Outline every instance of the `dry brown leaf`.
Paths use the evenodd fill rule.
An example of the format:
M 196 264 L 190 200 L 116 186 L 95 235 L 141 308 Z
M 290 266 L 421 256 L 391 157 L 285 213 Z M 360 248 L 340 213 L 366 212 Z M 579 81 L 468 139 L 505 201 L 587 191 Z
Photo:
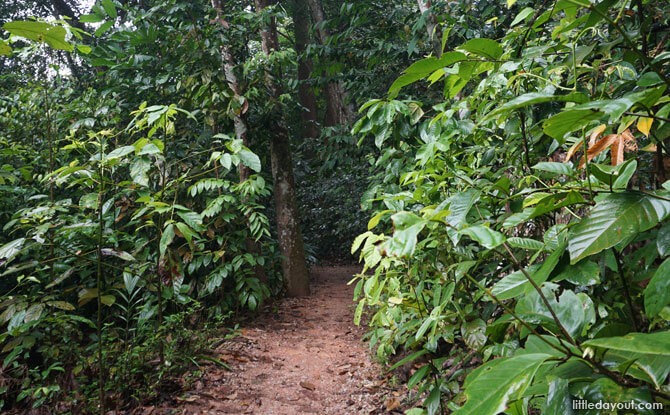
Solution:
M 317 388 L 316 387 L 313 383 L 305 381 L 298 382 L 300 386 L 306 389 L 313 391 Z
M 398 399 L 394 398 L 391 398 L 387 400 L 385 405 L 387 411 L 392 411 L 400 407 L 401 405 L 400 401 Z
M 624 140 L 622 135 L 617 135 L 616 140 L 612 143 L 611 148 L 611 162 L 612 166 L 616 166 L 624 162 Z
M 606 124 L 602 124 L 595 128 L 591 133 L 589 143 L 589 147 L 595 145 L 596 141 L 601 134 L 603 133 L 606 128 Z
M 621 133 L 624 140 L 624 147 L 625 151 L 630 152 L 639 150 L 638 149 L 638 147 L 636 139 L 628 129 Z
M 616 141 L 621 137 L 615 134 L 611 134 L 601 138 L 593 145 L 588 147 L 587 154 L 587 159 L 589 162 L 597 155 L 604 151 Z M 579 164 L 579 168 L 581 168 L 585 165 L 584 157 L 582 157 Z
M 564 161 L 564 163 L 567 163 L 571 158 L 574 154 L 579 148 L 582 143 L 582 141 L 578 141 L 573 144 L 573 145 L 568 151 L 565 156 Z

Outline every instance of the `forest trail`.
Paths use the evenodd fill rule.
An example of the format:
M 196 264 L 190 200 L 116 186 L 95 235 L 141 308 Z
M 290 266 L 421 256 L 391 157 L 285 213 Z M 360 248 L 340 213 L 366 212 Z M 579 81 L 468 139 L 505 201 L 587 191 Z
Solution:
M 264 314 L 248 323 L 242 330 L 242 334 L 217 347 L 219 357 L 231 366 L 232 372 L 216 366 L 206 366 L 206 373 L 194 386 L 194 390 L 185 392 L 169 406 L 162 406 L 160 411 L 151 412 L 166 414 L 317 414 L 322 415 L 375 414 L 386 413 L 401 406 L 399 394 L 387 387 L 379 365 L 371 360 L 368 347 L 360 341 L 365 329 L 353 325 L 353 286 L 345 285 L 360 268 L 356 267 L 318 267 L 312 269 L 312 295 L 307 298 L 282 300 L 276 303 L 276 310 Z

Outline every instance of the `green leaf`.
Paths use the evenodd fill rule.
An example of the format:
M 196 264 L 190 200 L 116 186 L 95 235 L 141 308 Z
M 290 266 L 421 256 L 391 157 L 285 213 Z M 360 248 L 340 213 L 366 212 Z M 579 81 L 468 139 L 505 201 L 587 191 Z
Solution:
M 471 348 L 476 350 L 480 348 L 485 344 L 487 339 L 486 330 L 486 324 L 483 320 L 478 318 L 468 322 L 462 323 L 461 329 L 463 340 L 467 346 Z
M 544 243 L 530 238 L 512 237 L 507 239 L 507 243 L 512 247 L 517 248 L 521 248 L 531 250 L 540 250 L 544 248 Z
M 504 277 L 492 287 L 491 292 L 500 300 L 510 299 L 529 291 L 532 286 L 521 270 L 518 270 Z M 562 243 L 541 265 L 535 264 L 530 266 L 526 271 L 537 285 L 539 286 L 546 281 L 566 249 L 566 244 Z
M 553 116 L 543 123 L 543 129 L 544 133 L 555 139 L 561 144 L 565 143 L 565 139 L 568 134 L 585 126 L 590 122 L 601 118 L 604 114 L 590 109 L 569 109 Z
M 389 368 L 389 370 L 393 370 L 403 365 L 408 362 L 416 360 L 419 357 L 428 353 L 428 351 L 423 349 L 413 353 L 397 362 Z
M 613 350 L 619 350 L 637 353 L 670 356 L 670 331 L 663 331 L 652 333 L 630 333 L 623 336 L 617 337 L 602 338 L 589 340 L 583 343 L 584 346 L 603 348 Z
M 540 162 L 531 167 L 537 170 L 546 171 L 552 173 L 570 176 L 574 174 L 575 170 L 569 165 L 564 163 L 554 162 Z
M 102 250 L 101 248 L 102 255 L 109 256 L 114 256 L 119 258 L 125 261 L 134 261 L 136 260 L 132 255 L 127 252 L 123 251 L 119 251 L 108 248 L 103 248 Z
M 651 318 L 657 315 L 666 305 L 670 304 L 670 258 L 667 258 L 659 267 L 645 289 L 644 294 L 644 305 L 647 316 Z
M 401 212 L 394 214 L 391 218 L 395 228 L 393 236 L 388 242 L 389 253 L 398 256 L 411 256 L 414 252 L 417 242 L 417 237 L 426 224 L 426 220 L 410 212 Z
M 472 39 L 468 41 L 464 44 L 459 47 L 469 52 L 489 59 L 496 60 L 500 58 L 503 53 L 503 49 L 498 43 L 493 40 L 485 38 L 481 38 L 477 39 Z
M 164 255 L 168 247 L 174 238 L 175 234 L 174 226 L 171 222 L 164 230 L 159 243 L 159 250 L 161 257 Z
M 18 238 L 0 247 L 0 265 L 10 262 L 21 250 L 26 239 L 27 238 Z
M 554 291 L 558 289 L 557 284 L 545 283 L 541 289 L 549 304 L 555 313 L 559 321 L 571 336 L 576 336 L 581 332 L 585 319 L 583 304 L 579 298 L 573 291 L 565 290 L 557 300 Z M 550 311 L 536 290 L 532 290 L 529 294 L 519 299 L 515 311 L 520 317 L 530 322 L 548 327 L 554 332 L 558 332 L 558 327 Z
M 660 77 L 656 72 L 647 72 L 640 77 L 637 83 L 637 85 L 642 87 L 653 86 L 662 83 L 663 81 Z
M 77 49 L 83 54 L 87 54 L 91 53 L 92 49 L 90 46 L 81 44 L 77 44 Z
M 533 92 L 521 95 L 509 101 L 498 107 L 485 116 L 482 121 L 486 121 L 497 115 L 528 106 L 541 103 L 552 102 L 569 102 L 582 103 L 587 102 L 589 98 L 585 94 L 578 92 L 572 93 L 565 95 L 554 95 L 550 93 L 538 92 Z
M 117 12 L 116 7 L 112 1 L 110 0 L 102 0 L 101 3 L 107 15 L 113 19 L 116 19 L 117 16 Z
M 571 399 L 568 387 L 568 379 L 556 378 L 550 382 L 548 394 L 545 404 L 545 408 L 542 414 L 547 415 L 573 415 L 572 406 L 572 399 Z
M 114 22 L 115 21 L 111 20 L 104 23 L 94 32 L 94 36 L 99 37 L 112 27 L 114 24 Z
M 81 16 L 80 15 L 79 21 L 83 23 L 98 23 L 104 20 L 104 16 L 103 15 L 93 14 L 86 14 Z
M 592 255 L 614 246 L 623 240 L 653 227 L 660 221 L 666 218 L 670 212 L 670 202 L 649 195 L 630 192 L 608 194 L 578 223 L 569 232 L 569 248 L 572 265 L 573 264 L 588 256 Z
M 414 63 L 407 68 L 403 73 L 410 74 L 420 74 L 427 75 L 437 70 L 467 59 L 466 55 L 460 52 L 445 52 L 439 59 L 435 57 L 431 57 L 420 60 Z
M 30 21 L 14 21 L 3 24 L 3 28 L 13 35 L 24 37 L 24 38 L 48 44 L 51 48 L 56 49 L 69 51 L 73 51 L 73 45 L 65 40 L 66 30 L 62 27 L 49 24 L 44 22 Z
M 133 161 L 130 167 L 130 175 L 134 182 L 142 186 L 149 186 L 149 178 L 147 174 L 151 167 L 151 163 L 145 158 L 138 158 Z
M 512 27 L 524 20 L 529 16 L 534 13 L 535 9 L 528 7 L 526 7 L 517 15 L 510 25 L 510 27 Z
M 600 267 L 594 262 L 587 260 L 583 260 L 575 264 L 566 266 L 564 270 L 555 278 L 551 281 L 556 282 L 563 280 L 566 280 L 575 285 L 588 286 L 600 283 L 599 277 Z
M 479 243 L 488 249 L 492 249 L 496 247 L 505 242 L 505 236 L 499 232 L 491 229 L 488 227 L 480 225 L 465 228 L 459 231 L 459 233 L 464 234 L 468 236 L 475 241 Z
M 427 398 L 425 399 L 424 404 L 428 415 L 433 415 L 437 414 L 438 410 L 440 409 L 441 395 L 439 385 L 433 385 L 433 386 Z
M 4 43 L 0 42 L 0 56 L 7 56 L 11 54 L 12 50 L 12 48 L 8 45 Z
M 240 157 L 240 161 L 246 166 L 250 168 L 256 172 L 261 172 L 261 162 L 258 156 L 254 153 L 247 149 L 243 149 L 239 151 L 238 156 Z
M 506 410 L 508 402 L 518 399 L 531 382 L 541 364 L 553 356 L 547 354 L 537 353 L 535 354 L 527 354 L 506 358 L 494 359 L 477 368 L 468 375 L 464 384 L 467 401 L 461 408 L 452 413 L 455 415 L 495 415 Z
M 666 222 L 658 231 L 656 243 L 659 254 L 661 257 L 665 257 L 666 255 L 670 255 L 670 222 Z
M 451 226 L 447 229 L 447 233 L 452 240 L 454 244 L 457 244 L 460 238 L 460 234 L 455 230 L 459 230 L 466 222 L 466 218 L 468 213 L 474 204 L 479 198 L 480 192 L 473 189 L 470 189 L 456 194 L 449 199 L 449 209 L 451 213 L 445 218 L 446 222 Z
M 110 160 L 117 159 L 121 158 L 131 153 L 135 153 L 135 147 L 131 145 L 127 146 L 125 146 L 119 147 L 115 149 L 107 155 L 106 159 Z

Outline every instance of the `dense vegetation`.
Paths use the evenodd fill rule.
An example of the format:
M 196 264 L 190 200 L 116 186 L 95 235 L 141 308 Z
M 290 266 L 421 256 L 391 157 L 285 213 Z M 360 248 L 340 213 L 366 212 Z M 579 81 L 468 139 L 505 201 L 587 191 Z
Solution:
M 103 0 L 92 6 L 52 0 L 18 0 L 0 7 L 0 195 L 0 348 L 0 409 L 84 412 L 131 408 L 182 388 L 203 361 L 226 365 L 211 355 L 212 339 L 233 335 L 241 313 L 256 311 L 276 297 L 308 294 L 305 260 L 348 260 L 350 246 L 365 268 L 356 278 L 356 323 L 366 322 L 371 351 L 392 368 L 413 364 L 407 383 L 416 399 L 407 414 L 541 414 L 598 413 L 572 410 L 572 400 L 642 403 L 636 413 L 663 413 L 651 404 L 670 404 L 670 98 L 669 4 L 662 0 L 449 1 L 336 2 L 328 0 L 242 1 Z

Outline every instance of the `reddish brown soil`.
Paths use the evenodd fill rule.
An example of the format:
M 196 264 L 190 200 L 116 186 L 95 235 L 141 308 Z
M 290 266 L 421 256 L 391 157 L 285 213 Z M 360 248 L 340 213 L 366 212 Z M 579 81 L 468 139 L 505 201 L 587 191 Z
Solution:
M 355 267 L 330 267 L 312 269 L 312 296 L 305 298 L 283 300 L 276 305 L 276 309 L 263 314 L 243 328 L 242 334 L 218 346 L 219 357 L 231 366 L 232 372 L 216 366 L 207 366 L 204 376 L 194 384 L 193 388 L 153 413 L 174 414 L 319 414 L 375 414 L 386 413 L 401 406 L 399 393 L 388 388 L 379 365 L 371 361 L 368 347 L 360 341 L 365 329 L 353 326 L 353 286 L 345 285 L 359 269 Z

